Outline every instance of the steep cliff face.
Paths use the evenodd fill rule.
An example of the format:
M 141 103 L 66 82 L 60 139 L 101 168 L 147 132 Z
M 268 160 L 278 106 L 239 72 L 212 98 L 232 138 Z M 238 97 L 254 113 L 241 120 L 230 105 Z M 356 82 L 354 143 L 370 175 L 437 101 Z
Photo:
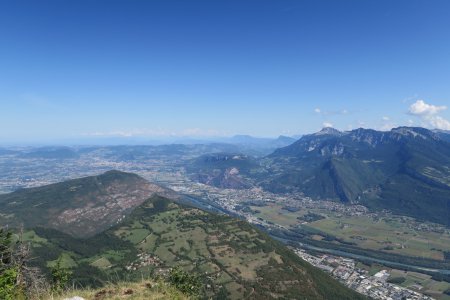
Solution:
M 222 188 L 232 188 L 237 189 L 250 188 L 256 183 L 250 176 L 252 171 L 260 169 L 257 160 L 249 156 L 239 153 L 215 153 L 203 155 L 193 160 L 186 168 L 192 180 L 206 184 Z

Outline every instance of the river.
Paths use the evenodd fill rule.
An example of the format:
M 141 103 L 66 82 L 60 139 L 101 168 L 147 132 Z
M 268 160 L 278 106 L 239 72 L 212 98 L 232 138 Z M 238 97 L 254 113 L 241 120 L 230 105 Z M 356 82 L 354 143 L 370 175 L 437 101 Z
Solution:
M 334 249 L 322 248 L 303 243 L 296 241 L 285 239 L 270 235 L 275 239 L 287 244 L 288 243 L 292 243 L 298 244 L 299 248 L 317 251 L 318 252 L 332 254 L 338 256 L 346 257 L 355 259 L 360 260 L 369 261 L 391 266 L 393 267 L 406 268 L 419 272 L 423 271 L 427 272 L 438 273 L 446 275 L 450 275 L 450 270 L 446 269 L 436 269 L 423 267 L 395 262 L 361 255 Z

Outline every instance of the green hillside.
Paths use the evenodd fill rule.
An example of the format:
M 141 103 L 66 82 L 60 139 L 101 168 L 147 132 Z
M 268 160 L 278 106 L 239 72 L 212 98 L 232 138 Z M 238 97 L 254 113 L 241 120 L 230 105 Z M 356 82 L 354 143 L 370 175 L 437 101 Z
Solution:
M 154 193 L 169 195 L 175 197 L 175 193 L 156 185 L 148 182 L 137 175 L 118 171 L 110 171 L 100 175 L 81 178 L 35 188 L 19 190 L 13 193 L 0 195 L 0 225 L 5 225 L 16 227 L 23 225 L 28 228 L 39 226 L 56 229 L 72 235 L 82 237 L 91 236 L 108 228 L 116 223 Z
M 166 274 L 171 267 L 179 266 L 193 274 L 198 274 L 203 284 L 202 295 L 210 297 L 226 296 L 232 299 L 270 299 L 274 298 L 293 299 L 363 299 L 363 297 L 344 287 L 321 271 L 304 262 L 281 244 L 271 239 L 265 234 L 242 221 L 225 216 L 208 213 L 199 209 L 178 204 L 160 196 L 153 196 L 138 207 L 122 222 L 103 232 L 87 239 L 78 239 L 52 229 L 37 228 L 26 233 L 26 239 L 33 241 L 33 252 L 36 258 L 35 264 L 45 268 L 55 264 L 58 259 L 73 272 L 73 280 L 82 286 L 99 285 L 114 278 L 118 280 L 139 280 L 144 277 Z

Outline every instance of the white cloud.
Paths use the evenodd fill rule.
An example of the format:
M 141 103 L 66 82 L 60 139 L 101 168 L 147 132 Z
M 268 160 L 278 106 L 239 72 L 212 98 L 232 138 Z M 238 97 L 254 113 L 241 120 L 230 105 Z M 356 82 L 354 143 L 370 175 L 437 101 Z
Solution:
M 388 121 L 391 119 L 389 117 L 385 116 L 383 116 L 382 119 L 384 121 Z
M 427 116 L 434 115 L 441 111 L 445 110 L 448 108 L 445 106 L 437 106 L 425 103 L 423 100 L 417 100 L 416 102 L 411 105 L 409 109 L 409 113 L 413 115 L 423 116 Z
M 333 127 L 333 124 L 329 122 L 325 122 L 321 125 L 324 127 Z
M 408 113 L 411 115 L 418 116 L 422 121 L 435 128 L 440 129 L 446 130 L 450 130 L 450 122 L 444 118 L 436 114 L 442 111 L 446 110 L 448 108 L 445 106 L 437 106 L 429 104 L 422 100 L 418 100 L 410 106 Z
M 333 111 L 323 110 L 319 108 L 315 108 L 314 111 L 316 113 L 325 116 L 345 115 L 347 115 L 351 113 L 349 110 L 345 109 Z
M 434 116 L 429 119 L 429 123 L 433 126 L 438 129 L 446 130 L 450 130 L 450 122 L 440 116 Z

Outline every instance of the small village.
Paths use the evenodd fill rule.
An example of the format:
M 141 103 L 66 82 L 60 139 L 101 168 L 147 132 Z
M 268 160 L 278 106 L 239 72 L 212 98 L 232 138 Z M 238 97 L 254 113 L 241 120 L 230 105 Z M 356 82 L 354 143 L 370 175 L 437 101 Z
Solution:
M 140 268 L 148 266 L 153 266 L 157 267 L 162 266 L 162 261 L 156 256 L 151 255 L 147 253 L 139 253 L 137 256 L 137 260 L 136 260 L 125 267 L 126 270 L 130 271 L 134 271 Z

